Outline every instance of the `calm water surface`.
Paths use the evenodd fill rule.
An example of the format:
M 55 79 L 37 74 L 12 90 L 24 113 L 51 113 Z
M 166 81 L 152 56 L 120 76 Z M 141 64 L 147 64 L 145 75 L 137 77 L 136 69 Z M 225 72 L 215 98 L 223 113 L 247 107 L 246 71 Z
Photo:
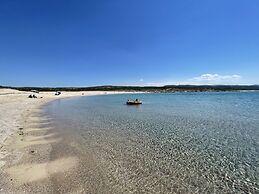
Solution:
M 52 102 L 46 107 L 46 112 L 52 120 L 52 125 L 77 137 L 76 143 L 81 151 L 86 150 L 94 155 L 96 166 L 101 170 L 102 184 L 114 192 L 161 193 L 259 193 L 258 187 L 259 177 L 259 92 L 244 92 L 242 93 L 184 93 L 162 94 L 136 94 L 108 95 L 65 99 Z M 139 98 L 145 102 L 140 106 L 125 106 L 126 99 L 132 99 Z

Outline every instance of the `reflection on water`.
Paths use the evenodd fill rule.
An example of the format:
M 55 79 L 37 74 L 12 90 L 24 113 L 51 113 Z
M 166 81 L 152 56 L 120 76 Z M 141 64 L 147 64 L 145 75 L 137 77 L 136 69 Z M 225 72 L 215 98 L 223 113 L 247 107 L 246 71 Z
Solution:
M 56 127 L 71 130 L 80 137 L 81 144 L 94 153 L 99 167 L 101 167 L 105 184 L 117 192 L 190 193 L 258 193 L 259 157 L 259 93 L 253 92 L 249 93 L 190 93 L 160 94 L 110 95 L 61 100 L 50 103 L 46 110 L 49 115 L 55 120 Z M 125 105 L 126 100 L 138 98 L 144 101 L 144 105 L 136 106 L 129 106 Z

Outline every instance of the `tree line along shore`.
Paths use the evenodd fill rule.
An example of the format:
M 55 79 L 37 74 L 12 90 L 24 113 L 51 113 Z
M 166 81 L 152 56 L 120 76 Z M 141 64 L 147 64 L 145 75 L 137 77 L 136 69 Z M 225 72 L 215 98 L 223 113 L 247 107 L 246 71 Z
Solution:
M 213 92 L 234 91 L 256 90 L 259 90 L 259 85 L 177 85 L 155 86 L 112 86 L 109 85 L 105 86 L 83 87 L 18 87 L 4 86 L 0 86 L 0 88 L 15 89 L 21 91 L 33 91 L 31 90 L 38 91 L 47 91 L 80 91 L 115 91 L 146 92 L 199 92 Z

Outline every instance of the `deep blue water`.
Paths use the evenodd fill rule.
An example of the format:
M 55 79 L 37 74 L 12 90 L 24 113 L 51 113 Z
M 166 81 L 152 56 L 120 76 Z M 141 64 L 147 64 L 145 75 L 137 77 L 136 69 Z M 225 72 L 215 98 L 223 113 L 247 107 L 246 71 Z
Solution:
M 97 165 L 102 168 L 103 176 L 106 184 L 122 192 L 135 192 L 170 193 L 174 192 L 181 193 L 258 193 L 259 171 L 259 92 L 228 92 L 226 93 L 183 93 L 161 94 L 137 94 L 107 95 L 64 99 L 51 102 L 46 108 L 46 112 L 52 120 L 52 125 L 65 131 L 69 131 L 78 136 L 77 143 L 81 145 L 80 149 L 88 149 L 94 153 Z M 145 104 L 138 106 L 129 106 L 125 105 L 126 100 L 137 98 L 143 100 Z

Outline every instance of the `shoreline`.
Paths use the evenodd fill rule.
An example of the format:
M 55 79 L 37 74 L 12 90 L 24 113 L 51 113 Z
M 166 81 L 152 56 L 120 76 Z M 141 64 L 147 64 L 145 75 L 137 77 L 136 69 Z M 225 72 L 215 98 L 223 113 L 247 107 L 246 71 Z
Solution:
M 0 193 L 18 193 L 22 192 L 31 193 L 52 193 L 55 187 L 52 183 L 52 177 L 58 174 L 62 174 L 71 173 L 78 163 L 78 159 L 73 156 L 69 156 L 58 159 L 54 161 L 50 160 L 50 154 L 52 150 L 52 143 L 58 143 L 62 141 L 62 137 L 59 136 L 59 134 L 51 133 L 50 128 L 45 126 L 49 121 L 45 118 L 41 116 L 41 111 L 44 105 L 54 100 L 75 97 L 102 95 L 134 93 L 132 92 L 111 92 L 107 91 L 81 92 L 62 92 L 60 96 L 55 96 L 53 92 L 42 92 L 38 94 L 34 94 L 39 98 L 33 99 L 27 97 L 32 93 L 30 92 L 25 92 L 9 89 L 0 89 L 0 115 L 1 119 L 0 124 L 0 176 L 5 178 L 0 180 Z
M 63 96 L 54 96 L 54 93 L 41 93 L 36 95 L 44 98 L 32 99 L 27 98 L 30 93 L 21 93 L 17 91 L 10 91 L 0 96 L 0 122 L 1 130 L 9 123 L 9 128 L 14 127 L 10 136 L 0 147 L 0 154 L 5 157 L 0 158 L 0 178 L 0 193 L 129 193 L 133 191 L 161 191 L 176 192 L 178 188 L 185 192 L 203 188 L 200 184 L 206 182 L 203 176 L 199 174 L 196 161 L 206 168 L 201 168 L 206 175 L 211 175 L 207 181 L 218 180 L 218 185 L 207 185 L 205 188 L 212 192 L 216 191 L 229 192 L 233 190 L 246 192 L 258 190 L 253 168 L 254 160 L 248 161 L 241 156 L 227 159 L 226 164 L 234 159 L 248 164 L 251 173 L 243 177 L 230 172 L 227 164 L 224 171 L 230 175 L 219 174 L 221 167 L 216 161 L 221 161 L 220 157 L 214 161 L 206 160 L 209 152 L 204 151 L 208 142 L 206 138 L 192 144 L 188 144 L 189 137 L 190 125 L 179 121 L 178 116 L 174 120 L 176 129 L 186 128 L 183 133 L 177 130 L 175 134 L 169 135 L 170 139 L 176 140 L 174 145 L 166 141 L 155 142 L 146 137 L 148 133 L 138 133 L 134 137 L 134 132 L 143 126 L 142 122 L 138 125 L 133 126 L 132 133 L 123 130 L 125 123 L 120 124 L 121 131 L 114 131 L 117 138 L 113 139 L 113 132 L 106 129 L 112 128 L 113 123 L 109 126 L 102 128 L 103 123 L 116 117 L 110 117 L 100 120 L 100 125 L 94 125 L 91 131 L 91 123 L 95 117 L 93 113 L 97 104 L 93 101 L 89 100 L 88 114 L 80 114 L 79 120 L 65 122 L 73 113 L 67 109 L 55 109 L 60 106 L 59 99 L 69 97 L 81 97 L 83 93 L 62 93 Z M 199 123 L 195 118 L 192 123 L 196 123 L 193 129 L 199 129 L 201 125 L 209 127 L 213 133 L 205 133 L 220 143 L 221 137 L 232 137 L 236 130 L 231 130 L 228 134 L 217 130 L 219 124 L 214 125 L 214 121 L 207 120 L 214 112 L 209 112 Z M 223 151 L 227 153 L 242 144 L 243 140 L 242 136 L 236 136 L 236 143 L 232 144 L 228 149 L 223 147 Z M 157 115 L 151 116 L 155 121 L 147 120 L 146 126 L 156 126 L 157 121 L 167 123 L 168 119 L 162 120 L 156 120 Z M 185 181 L 175 175 L 184 173 L 192 182 L 187 182 L 192 187 L 185 188 Z M 231 126 L 235 129 L 236 125 L 232 125 L 232 117 L 226 117 L 226 124 L 221 127 L 225 130 Z M 256 138 L 247 139 L 252 151 L 249 156 L 256 156 L 253 141 L 256 142 Z M 58 100 L 49 110 L 54 113 L 49 115 L 45 105 L 53 100 Z M 110 108 L 106 114 L 120 114 L 123 109 L 117 109 Z M 232 180 L 239 183 L 233 187 L 229 184 L 224 188 L 224 181 Z M 216 148 L 214 157 L 222 152 L 217 150 L 219 143 L 212 143 L 211 149 Z M 181 106 L 185 106 L 187 113 L 189 109 L 188 99 L 183 99 Z M 61 120 L 52 119 L 63 112 L 68 114 Z M 85 92 L 85 96 L 94 95 L 111 94 L 106 92 L 92 93 Z M 235 100 L 241 96 L 231 95 L 235 97 L 229 101 L 231 106 L 236 106 Z M 89 127 L 89 132 L 80 134 L 81 126 Z M 236 117 L 241 119 L 240 126 L 248 122 L 241 117 Z M 167 137 L 168 133 L 163 133 L 159 139 L 163 140 Z M 179 162 L 171 163 L 172 157 L 179 158 Z M 196 179 L 187 173 L 190 169 L 195 174 Z M 246 128 L 252 131 L 256 129 L 253 124 Z M 170 125 L 164 125 L 165 132 L 171 129 Z M 190 163 L 189 168 L 184 167 L 187 158 Z M 173 184 L 173 179 L 180 182 L 175 183 L 175 187 L 166 187 Z M 189 152 L 189 145 L 198 148 Z M 235 171 L 242 172 L 242 167 L 235 167 Z M 88 118 L 85 124 L 79 125 L 80 121 Z M 246 153 L 246 148 L 234 153 Z M 205 167 L 216 165 L 211 171 Z M 177 143 L 181 141 L 186 143 L 187 147 Z M 205 147 L 200 147 L 200 142 L 205 142 Z M 182 155 L 182 151 L 191 155 Z M 176 98 L 175 104 L 178 98 L 182 100 L 180 95 Z M 255 119 L 254 115 L 250 115 L 251 119 Z M 247 102 L 253 102 L 253 97 Z M 157 158 L 155 164 L 152 158 Z M 156 186 L 151 186 L 161 180 Z M 184 168 L 177 168 L 182 164 Z M 197 159 L 196 152 L 200 153 Z M 243 129 L 237 128 L 241 133 Z M 132 119 L 138 118 L 137 114 Z M 160 171 L 162 166 L 165 171 Z M 158 177 L 156 172 L 161 172 Z M 198 99 L 190 103 L 196 103 Z M 175 107 L 171 107 L 172 113 Z M 249 132 L 247 138 L 252 134 Z M 81 104 L 75 107 L 80 108 Z M 247 109 L 251 107 L 246 105 Z

